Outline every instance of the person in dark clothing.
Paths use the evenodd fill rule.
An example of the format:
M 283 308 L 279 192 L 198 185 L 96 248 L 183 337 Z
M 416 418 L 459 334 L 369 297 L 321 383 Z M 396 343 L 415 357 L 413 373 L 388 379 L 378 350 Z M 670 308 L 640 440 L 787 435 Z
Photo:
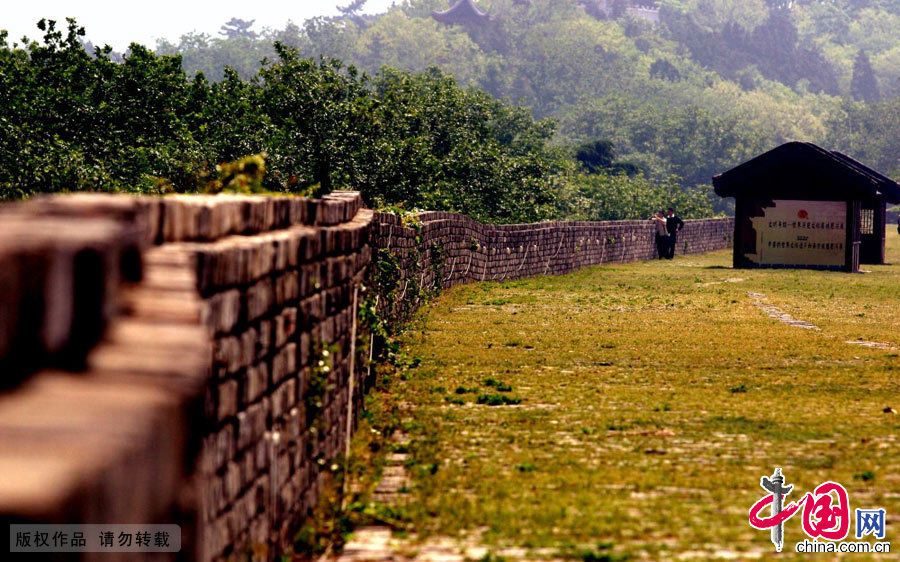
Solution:
M 658 255 L 658 259 L 663 259 L 668 254 L 668 243 L 667 220 L 664 212 L 661 210 L 651 217 L 651 220 L 655 228 L 655 241 Z
M 668 210 L 666 218 L 666 228 L 668 235 L 667 241 L 668 245 L 666 255 L 666 259 L 673 259 L 675 254 L 675 248 L 677 241 L 677 233 L 684 228 L 684 221 L 675 214 L 674 208 L 670 207 Z

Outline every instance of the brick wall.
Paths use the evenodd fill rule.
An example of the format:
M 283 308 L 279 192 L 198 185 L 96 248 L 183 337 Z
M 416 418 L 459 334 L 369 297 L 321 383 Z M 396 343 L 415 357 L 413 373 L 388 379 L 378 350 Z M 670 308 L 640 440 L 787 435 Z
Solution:
M 274 197 L 178 196 L 163 199 L 88 195 L 43 198 L 0 208 L 0 475 L 0 522 L 180 523 L 185 528 L 183 559 L 266 558 L 290 542 L 291 533 L 318 501 L 335 461 L 340 462 L 367 384 L 363 327 L 355 324 L 354 303 L 371 267 L 373 251 L 396 258 L 395 294 L 381 302 L 412 309 L 426 296 L 457 283 L 563 273 L 586 265 L 653 258 L 653 230 L 647 222 L 568 223 L 494 226 L 449 213 L 422 213 L 415 227 L 403 226 L 399 217 L 364 210 L 356 193 L 338 193 L 319 200 Z M 731 242 L 731 220 L 689 221 L 679 240 L 679 253 L 722 249 Z
M 353 353 L 355 288 L 360 286 L 371 255 L 366 239 L 373 212 L 362 208 L 357 194 L 336 194 L 317 201 L 294 198 L 200 196 L 151 199 L 94 195 L 43 199 L 5 208 L 0 215 L 0 352 L 6 389 L 0 396 L 0 514 L 1 522 L 181 523 L 185 529 L 183 560 L 213 560 L 229 556 L 266 558 L 266 545 L 289 544 L 290 531 L 316 503 L 336 459 L 340 463 L 353 417 L 349 405 L 360 406 L 365 369 Z
M 372 237 L 373 246 L 382 252 L 388 251 L 395 257 L 401 273 L 394 297 L 386 300 L 385 312 L 394 317 L 404 316 L 430 294 L 456 284 L 474 281 L 499 281 L 548 274 L 562 274 L 585 266 L 653 259 L 657 256 L 653 226 L 647 221 L 564 222 L 560 221 L 519 225 L 492 225 L 480 223 L 464 215 L 426 211 L 405 226 L 398 215 L 376 213 Z M 731 247 L 733 233 L 733 218 L 685 220 L 685 226 L 678 236 L 676 254 L 702 253 Z
M 243 201 L 230 208 L 203 200 L 189 199 L 190 205 L 171 206 L 171 211 L 185 215 L 172 222 L 183 230 L 163 228 L 164 245 L 146 254 L 147 267 L 176 265 L 196 275 L 192 281 L 203 302 L 202 320 L 212 343 L 211 371 L 204 402 L 205 431 L 197 469 L 199 498 L 200 560 L 210 560 L 222 555 L 259 553 L 267 545 L 290 545 L 291 532 L 316 504 L 335 461 L 340 462 L 348 439 L 348 418 L 361 404 L 364 368 L 353 343 L 360 330 L 354 331 L 354 300 L 370 259 L 367 235 L 373 212 L 361 208 L 361 199 L 356 194 L 337 194 L 318 201 L 298 199 L 260 199 L 252 203 L 254 227 L 248 232 L 241 222 Z M 231 221 L 235 226 L 216 232 L 216 226 Z M 220 219 L 209 213 L 221 209 Z

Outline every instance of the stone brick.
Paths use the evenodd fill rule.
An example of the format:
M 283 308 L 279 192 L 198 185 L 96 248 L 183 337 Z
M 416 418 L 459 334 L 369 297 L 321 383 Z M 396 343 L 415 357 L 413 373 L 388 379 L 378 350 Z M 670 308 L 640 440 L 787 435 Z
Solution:
M 213 347 L 214 365 L 215 371 L 220 377 L 235 373 L 242 365 L 242 351 L 241 340 L 235 336 L 226 336 L 215 339 Z
M 264 279 L 247 289 L 246 294 L 246 308 L 248 321 L 253 321 L 259 319 L 268 313 L 274 302 L 274 295 L 271 279 Z
M 290 271 L 276 277 L 274 289 L 275 294 L 274 298 L 277 305 L 284 305 L 295 302 L 300 296 L 300 274 L 296 271 Z
M 236 414 L 238 405 L 238 382 L 235 380 L 227 380 L 218 384 L 217 416 L 219 420 L 223 420 Z
M 229 503 L 233 502 L 238 496 L 242 488 L 241 465 L 235 462 L 229 462 L 226 467 L 224 478 L 224 494 L 227 501 Z
M 287 376 L 296 373 L 297 368 L 296 361 L 296 344 L 292 343 L 287 345 L 273 357 L 272 362 L 271 377 L 273 384 L 277 384 Z
M 257 359 L 261 359 L 268 354 L 274 344 L 273 325 L 273 321 L 265 320 L 259 323 L 257 330 L 258 335 L 257 346 Z
M 269 367 L 267 362 L 261 362 L 246 369 L 244 376 L 243 393 L 241 403 L 243 408 L 260 398 L 267 390 L 269 382 Z
M 238 290 L 235 289 L 216 294 L 206 300 L 204 310 L 204 322 L 214 333 L 228 333 L 234 328 L 240 319 L 241 307 L 241 294 Z
M 244 411 L 237 413 L 238 432 L 237 439 L 237 450 L 243 450 L 261 440 L 267 429 L 267 421 L 271 407 L 268 399 L 264 398 L 263 400 L 250 406 Z
M 302 332 L 300 335 L 299 342 L 297 348 L 297 365 L 301 367 L 308 366 L 311 358 L 311 340 L 308 332 Z
M 240 335 L 240 344 L 241 348 L 240 357 L 240 365 L 245 367 L 250 365 L 257 361 L 258 357 L 259 332 L 254 328 L 249 328 Z
M 274 334 L 276 347 L 281 347 L 291 339 L 296 331 L 297 317 L 297 308 L 290 307 L 283 310 L 274 320 Z
M 272 404 L 272 414 L 274 418 L 279 418 L 287 414 L 296 403 L 297 399 L 297 382 L 296 378 L 290 378 L 282 383 L 273 393 L 271 398 Z

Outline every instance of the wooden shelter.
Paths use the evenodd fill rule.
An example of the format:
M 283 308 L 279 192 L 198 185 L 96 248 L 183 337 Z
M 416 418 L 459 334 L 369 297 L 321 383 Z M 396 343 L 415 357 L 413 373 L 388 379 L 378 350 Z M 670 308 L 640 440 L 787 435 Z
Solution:
M 490 18 L 489 14 L 479 9 L 473 0 L 457 0 L 455 4 L 446 10 L 432 12 L 432 17 L 439 22 L 448 25 L 457 25 L 480 24 L 487 22 Z
M 734 268 L 783 267 L 829 269 L 857 272 L 860 264 L 883 264 L 885 257 L 885 213 L 887 204 L 900 203 L 900 184 L 841 153 L 829 151 L 810 143 L 789 142 L 713 178 L 714 192 L 723 197 L 735 197 Z

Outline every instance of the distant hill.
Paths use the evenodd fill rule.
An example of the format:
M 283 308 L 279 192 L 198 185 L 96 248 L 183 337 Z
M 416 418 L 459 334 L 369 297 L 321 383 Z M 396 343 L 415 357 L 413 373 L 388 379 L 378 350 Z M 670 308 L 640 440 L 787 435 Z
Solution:
M 340 17 L 316 19 L 257 34 L 231 22 L 218 37 L 190 34 L 176 43 L 160 42 L 158 52 L 182 54 L 185 68 L 217 80 L 228 65 L 249 78 L 271 51 L 274 40 L 298 47 L 304 55 L 336 57 L 373 74 L 384 65 L 417 71 L 436 65 L 464 84 L 479 87 L 495 96 L 530 108 L 536 117 L 552 117 L 559 122 L 558 142 L 572 145 L 601 140 L 611 142 L 618 158 L 657 178 L 675 174 L 687 185 L 708 182 L 711 175 L 781 142 L 798 138 L 837 146 L 890 173 L 900 173 L 895 138 L 897 129 L 877 125 L 879 115 L 895 113 L 900 85 L 900 0 L 663 0 L 659 2 L 616 0 L 408 0 L 376 17 L 359 15 L 365 1 L 353 2 Z M 485 17 L 435 18 L 434 12 L 478 10 Z M 880 128 L 871 134 L 893 137 L 868 139 L 858 129 L 866 123 Z

